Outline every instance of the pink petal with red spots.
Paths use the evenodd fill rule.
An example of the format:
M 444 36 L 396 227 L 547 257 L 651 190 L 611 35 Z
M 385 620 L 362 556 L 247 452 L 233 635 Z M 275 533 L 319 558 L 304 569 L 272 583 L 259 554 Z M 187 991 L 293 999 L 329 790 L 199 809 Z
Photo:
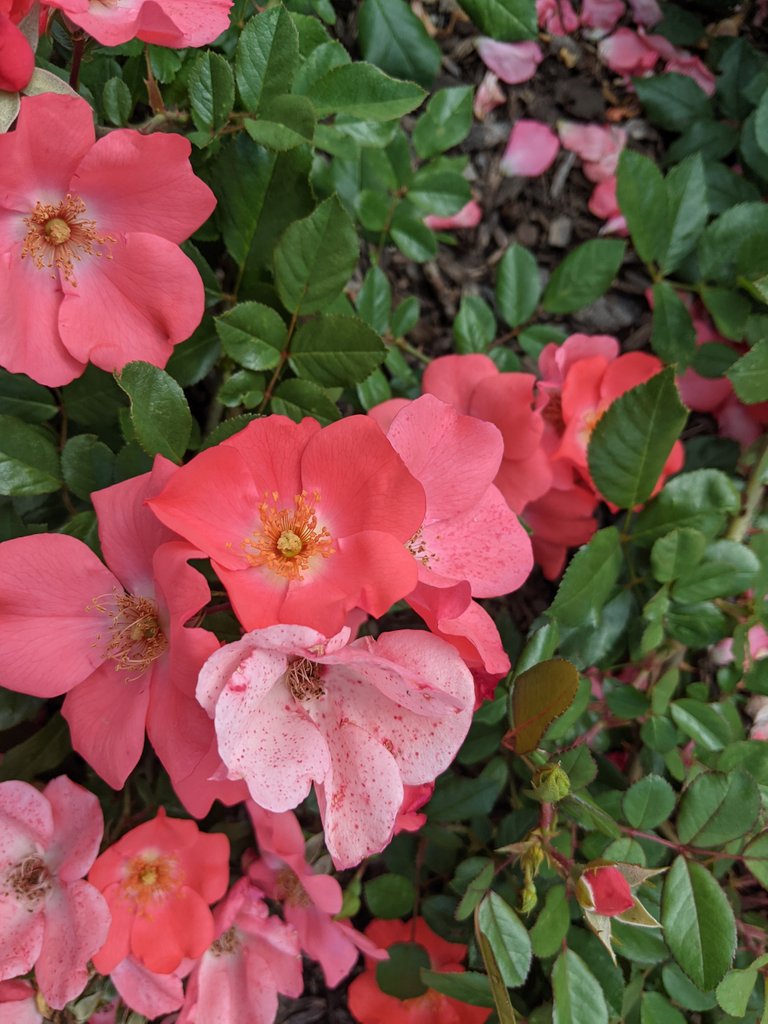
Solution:
M 81 880 L 65 886 L 55 886 L 46 903 L 45 912 L 45 926 L 41 951 L 35 966 L 35 975 L 41 991 L 52 1009 L 61 1009 L 83 991 L 89 979 L 88 962 L 106 939 L 110 923 L 110 913 L 102 894 L 86 881 Z

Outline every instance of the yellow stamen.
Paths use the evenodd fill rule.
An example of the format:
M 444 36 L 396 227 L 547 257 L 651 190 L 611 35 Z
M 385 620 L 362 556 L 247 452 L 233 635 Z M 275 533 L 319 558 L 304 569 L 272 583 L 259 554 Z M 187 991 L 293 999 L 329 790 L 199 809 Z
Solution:
M 77 195 L 67 194 L 59 204 L 52 204 L 36 201 L 32 215 L 23 219 L 28 228 L 21 252 L 21 259 L 29 257 L 38 269 L 54 270 L 53 277 L 59 272 L 74 288 L 77 284 L 73 265 L 85 255 L 112 257 L 96 247 L 117 241 L 113 236 L 100 234 L 96 228 L 96 222 L 81 216 L 87 211 L 84 203 Z
M 277 575 L 293 580 L 302 580 L 314 557 L 318 556 L 326 558 L 334 553 L 331 537 L 326 527 L 319 528 L 315 506 L 320 500 L 319 492 L 315 492 L 309 501 L 306 491 L 294 496 L 294 509 L 278 508 L 278 493 L 267 496 L 259 508 L 261 528 L 241 543 L 248 565 L 255 567 L 265 567 Z
M 137 676 L 142 674 L 167 648 L 167 640 L 160 626 L 157 605 L 149 598 L 116 592 L 92 600 L 88 608 L 94 608 L 110 618 L 109 637 L 106 642 L 105 655 L 116 663 L 117 670 L 138 670 Z M 96 637 L 96 644 L 103 639 L 100 632 Z
M 129 862 L 125 870 L 121 888 L 123 896 L 141 908 L 165 898 L 176 891 L 183 882 L 183 875 L 176 860 L 172 857 L 161 856 L 153 851 L 146 851 Z

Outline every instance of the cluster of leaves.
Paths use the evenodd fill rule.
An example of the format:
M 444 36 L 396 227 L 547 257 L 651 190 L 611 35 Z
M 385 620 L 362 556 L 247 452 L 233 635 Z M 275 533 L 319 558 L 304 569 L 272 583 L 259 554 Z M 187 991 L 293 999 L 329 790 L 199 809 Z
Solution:
M 594 430 L 588 460 L 595 483 L 617 512 L 572 559 L 548 607 L 523 637 L 505 604 L 493 609 L 516 672 L 479 711 L 454 768 L 440 778 L 421 832 L 400 837 L 347 886 L 345 913 L 392 918 L 418 912 L 443 937 L 465 942 L 475 921 L 469 972 L 456 976 L 416 970 L 416 992 L 426 984 L 473 1005 L 495 1006 L 500 1021 L 677 1024 L 693 1013 L 722 1024 L 767 1014 L 759 977 L 766 964 L 762 926 L 768 887 L 768 744 L 748 739 L 744 707 L 748 695 L 768 695 L 768 662 L 749 658 L 748 630 L 767 621 L 768 545 L 754 526 L 767 459 L 754 452 L 737 464 L 738 450 L 717 438 L 688 446 L 686 469 L 652 497 L 662 465 L 687 422 L 673 376 L 690 366 L 707 379 L 727 376 L 741 401 L 754 404 L 768 393 L 768 215 L 760 197 L 768 183 L 768 61 L 744 39 L 719 38 L 709 48 L 718 88 L 711 100 L 691 80 L 671 73 L 634 83 L 651 122 L 676 137 L 667 148 L 665 173 L 648 157 L 626 150 L 619 165 L 618 193 L 634 251 L 648 270 L 654 306 L 651 348 L 670 368 L 616 401 Z M 470 199 L 466 156 L 458 151 L 472 125 L 472 89 L 461 85 L 426 93 L 438 71 L 441 51 L 403 0 L 362 0 L 358 20 L 362 60 L 354 60 L 334 34 L 335 11 L 329 0 L 290 1 L 253 16 L 251 0 L 235 0 L 231 29 L 212 49 L 174 51 L 132 43 L 116 49 L 90 48 L 80 66 L 80 89 L 105 125 L 185 130 L 194 144 L 194 166 L 218 195 L 217 213 L 185 248 L 205 279 L 208 311 L 197 333 L 177 349 L 166 370 L 131 363 L 115 379 L 93 369 L 58 393 L 0 371 L 0 539 L 56 528 L 98 547 L 91 492 L 146 471 L 158 452 L 176 462 L 238 430 L 253 416 L 272 412 L 326 422 L 420 390 L 408 336 L 421 317 L 415 295 L 395 305 L 385 257 L 394 250 L 417 264 L 435 257 L 440 239 L 422 217 L 455 213 Z M 456 352 L 489 354 L 503 371 L 527 368 L 547 343 L 565 338 L 570 315 L 607 293 L 626 255 L 625 242 L 596 238 L 572 249 L 545 282 L 533 253 L 517 243 L 506 250 L 494 273 L 495 303 L 465 293 L 453 328 Z M 640 899 L 661 928 L 613 924 L 618 966 L 586 924 L 574 894 L 575 866 L 599 859 L 665 871 L 640 889 Z M 37 700 L 4 693 L 0 712 L 4 754 L 0 778 L 35 779 L 66 764 L 69 736 L 60 716 Z M 506 41 L 536 36 L 535 6 L 525 0 L 462 0 L 479 30 Z M 115 830 L 129 806 L 175 805 L 167 782 L 148 759 L 124 804 L 89 774 Z M 696 345 L 693 319 L 679 292 L 695 294 L 728 341 Z M 53 75 L 70 65 L 73 41 L 58 25 L 39 53 Z M 698 39 L 704 27 L 669 8 L 666 33 L 680 46 Z M 406 961 L 378 978 L 396 996 L 414 978 Z M 536 783 L 549 765 L 566 772 L 567 790 L 552 794 Z M 732 637 L 734 663 L 716 668 L 707 649 Z M 212 823 L 244 844 L 244 828 L 220 811 Z

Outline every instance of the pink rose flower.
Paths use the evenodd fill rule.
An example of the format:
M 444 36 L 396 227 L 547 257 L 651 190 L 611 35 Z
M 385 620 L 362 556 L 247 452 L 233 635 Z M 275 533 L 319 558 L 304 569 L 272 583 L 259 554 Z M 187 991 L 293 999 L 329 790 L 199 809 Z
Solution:
M 43 1024 L 43 1018 L 36 1004 L 34 987 L 29 983 L 20 979 L 0 982 L 0 1024 Z
M 0 782 L 0 903 L 0 930 L 3 938 L 0 953 L 0 980 L 12 979 L 35 968 L 37 984 L 48 1004 L 57 1010 L 79 995 L 88 981 L 88 961 L 103 943 L 109 927 L 110 913 L 101 893 L 83 878 L 97 855 L 103 832 L 103 818 L 98 798 L 62 775 L 50 781 L 42 792 L 22 781 Z M 6 1005 L 21 1002 L 14 1024 L 24 1019 L 36 1020 L 20 989 L 5 989 Z
M 283 625 L 255 631 L 217 651 L 204 666 L 199 677 L 197 698 L 215 722 L 221 756 L 232 778 L 244 778 L 255 803 L 277 813 L 297 807 L 315 784 L 328 849 L 337 867 L 349 867 L 387 846 L 404 796 L 403 784 L 416 785 L 431 781 L 450 764 L 469 728 L 474 694 L 472 676 L 455 650 L 437 637 L 418 631 L 394 631 L 348 643 L 348 628 L 329 639 L 308 627 Z
M 132 956 L 127 956 L 110 973 L 111 980 L 121 999 L 130 1009 L 143 1016 L 152 1019 L 178 1010 L 184 1002 L 183 979 L 192 968 L 194 961 L 185 959 L 172 973 L 155 973 L 144 966 Z M 106 1024 L 117 1024 L 114 1011 L 112 1017 Z
M 591 902 L 591 906 L 596 914 L 607 917 L 614 917 L 628 910 L 633 906 L 635 901 L 628 883 L 618 868 L 612 865 L 604 865 L 585 870 L 580 877 L 580 884 L 584 886 Z
M 105 943 L 92 960 L 99 973 L 107 974 L 130 955 L 148 970 L 160 974 L 172 974 L 186 958 L 198 958 L 214 940 L 214 922 L 209 906 L 225 893 L 229 879 L 229 841 L 224 834 L 202 834 L 193 821 L 167 818 L 162 807 L 155 818 L 128 832 L 99 856 L 90 871 L 89 881 L 103 893 L 112 914 L 112 923 Z
M 184 1007 L 178 1019 L 178 1024 L 244 1024 L 244 1011 L 249 1024 L 273 1024 L 278 1010 L 278 992 L 293 998 L 301 995 L 303 989 L 302 966 L 297 937 L 293 928 L 275 916 L 270 916 L 260 890 L 246 878 L 240 878 L 215 910 L 216 939 L 203 954 L 190 975 Z
M 0 0 L 0 91 L 11 92 L 18 92 L 27 86 L 33 73 L 35 62 L 34 54 L 26 37 L 18 27 L 18 23 L 27 15 L 33 0 Z
M 212 42 L 228 28 L 232 0 L 122 0 L 118 3 L 106 3 L 101 0 L 45 0 L 48 5 L 63 10 L 68 18 L 99 42 L 107 46 L 117 46 L 134 38 L 157 45 L 178 48 L 203 46 Z
M 205 758 L 208 776 L 220 763 L 217 757 L 211 765 L 209 751 L 215 740 L 210 722 L 193 697 L 197 671 L 219 643 L 210 631 L 184 626 L 211 598 L 205 578 L 186 563 L 193 551 L 157 520 L 145 503 L 176 471 L 172 463 L 159 458 L 152 472 L 92 494 L 106 566 L 83 542 L 64 534 L 38 534 L 10 540 L 0 545 L 0 682 L 11 690 L 46 697 L 67 693 L 62 711 L 70 726 L 73 746 L 113 788 L 120 789 L 142 754 L 146 732 L 174 783 L 195 777 L 194 792 L 182 791 L 195 813 L 206 814 L 215 795 L 227 797 L 228 784 L 210 783 L 197 769 Z M 239 788 L 231 794 L 235 800 L 244 797 Z
M 280 415 L 254 421 L 227 441 L 202 453 L 176 472 L 163 492 L 149 503 L 160 520 L 209 556 L 230 597 L 237 616 L 246 629 L 256 629 L 280 622 L 307 625 L 331 635 L 342 628 L 347 613 L 357 606 L 378 617 L 415 587 L 417 566 L 405 545 L 424 519 L 424 494 L 378 426 L 365 416 L 352 416 L 324 428 L 309 417 L 298 424 Z
M 88 361 L 108 371 L 120 370 L 130 360 L 143 360 L 163 368 L 175 344 L 188 338 L 203 317 L 204 291 L 198 271 L 178 247 L 211 213 L 216 202 L 209 188 L 193 174 L 189 163 L 190 143 L 178 134 L 143 135 L 133 130 L 117 130 L 96 141 L 91 107 L 80 98 L 49 93 L 22 99 L 16 130 L 0 136 L 0 335 L 3 339 L 0 363 L 13 373 L 21 372 L 50 387 L 65 384 L 82 373 Z
M 294 928 L 301 948 L 306 955 L 320 964 L 328 987 L 334 988 L 350 973 L 357 961 L 360 951 L 375 959 L 385 959 L 387 954 L 368 940 L 348 922 L 334 919 L 342 908 L 343 896 L 341 887 L 334 877 L 316 872 L 306 863 L 304 838 L 298 820 L 292 812 L 274 813 L 248 801 L 247 806 L 258 842 L 259 857 L 251 862 L 248 868 L 249 876 L 269 898 L 280 902 L 285 921 Z

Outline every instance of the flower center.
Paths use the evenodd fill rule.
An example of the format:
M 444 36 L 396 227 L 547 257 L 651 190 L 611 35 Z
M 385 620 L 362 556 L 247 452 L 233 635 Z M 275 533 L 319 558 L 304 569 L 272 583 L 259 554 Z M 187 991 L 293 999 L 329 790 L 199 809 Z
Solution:
M 51 890 L 51 878 L 48 868 L 41 857 L 33 854 L 26 857 L 11 868 L 6 877 L 6 886 L 18 899 L 26 902 L 32 910 Z
M 59 204 L 36 202 L 32 214 L 23 220 L 28 229 L 22 247 L 21 258 L 29 257 L 38 269 L 48 269 L 61 272 L 65 278 L 74 288 L 77 284 L 73 265 L 85 255 L 110 256 L 96 247 L 117 241 L 113 236 L 100 234 L 96 228 L 96 222 L 82 217 L 86 210 L 85 204 L 78 196 L 68 193 Z
M 409 540 L 406 545 L 408 549 L 417 560 L 427 568 L 431 560 L 437 557 L 430 553 L 423 539 L 423 528 L 419 527 L 415 534 Z
M 277 896 L 278 900 L 291 906 L 308 907 L 313 905 L 312 901 L 297 876 L 288 866 L 280 869 L 276 876 Z
M 147 851 L 133 859 L 128 863 L 122 885 L 122 892 L 125 898 L 141 907 L 146 907 L 149 903 L 158 902 L 175 893 L 184 879 L 175 858 L 161 856 L 153 851 Z
M 303 702 L 318 699 L 324 696 L 326 691 L 320 680 L 320 666 L 304 658 L 298 658 L 290 663 L 286 677 L 288 687 L 294 699 Z
M 235 926 L 231 926 L 217 939 L 212 944 L 209 951 L 215 956 L 220 956 L 235 953 L 240 949 L 241 945 Z
M 167 649 L 167 640 L 160 626 L 157 607 L 154 601 L 148 598 L 116 592 L 111 595 L 92 599 L 91 606 L 112 619 L 104 656 L 115 661 L 117 670 L 138 670 L 138 676 Z M 102 639 L 100 632 L 95 642 Z
M 542 410 L 542 416 L 544 420 L 552 425 L 558 434 L 563 434 L 565 427 L 562 410 L 562 395 L 558 392 L 548 392 L 548 399 L 547 403 Z
M 291 580 L 302 580 L 314 557 L 319 556 L 326 558 L 334 553 L 331 537 L 326 527 L 319 528 L 315 508 L 320 499 L 319 492 L 314 492 L 310 501 L 306 492 L 294 496 L 294 509 L 278 508 L 278 494 L 273 491 L 271 503 L 268 495 L 258 509 L 262 528 L 243 541 L 242 546 L 248 564 L 254 567 L 264 566 L 275 574 Z

